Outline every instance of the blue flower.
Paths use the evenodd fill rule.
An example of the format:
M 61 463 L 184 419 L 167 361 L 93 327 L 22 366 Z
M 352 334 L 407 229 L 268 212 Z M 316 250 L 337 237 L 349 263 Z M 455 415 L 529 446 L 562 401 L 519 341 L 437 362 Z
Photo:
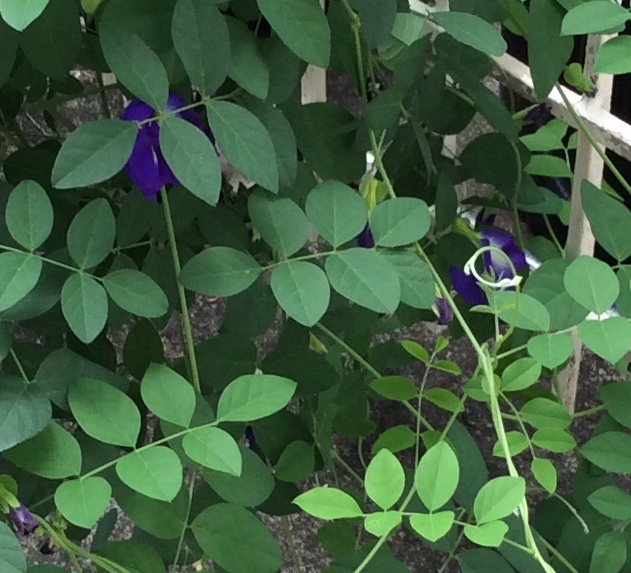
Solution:
M 497 230 L 485 230 L 480 235 L 480 247 L 493 247 L 502 251 L 506 257 L 495 251 L 485 251 L 482 256 L 484 271 L 495 282 L 505 279 L 511 279 L 515 277 L 508 258 L 517 272 L 528 267 L 525 254 L 516 244 L 513 236 L 509 233 Z M 471 274 L 467 274 L 462 268 L 451 267 L 450 272 L 453 287 L 460 296 L 469 304 L 474 306 L 486 304 L 487 300 L 483 290 L 478 284 L 477 279 Z
M 453 310 L 447 301 L 447 300 L 441 297 L 436 299 L 435 304 L 438 317 L 438 322 L 442 325 L 446 325 L 450 324 L 453 320 Z
M 39 526 L 39 522 L 28 510 L 23 504 L 18 507 L 9 509 L 8 517 L 15 527 L 19 535 L 23 536 L 27 536 L 33 533 Z
M 147 199 L 155 200 L 157 194 L 166 184 L 179 185 L 179 182 L 168 165 L 160 149 L 159 136 L 159 125 L 157 121 L 150 121 L 140 125 L 132 153 L 125 167 L 125 171 Z M 124 121 L 144 122 L 156 116 L 156 111 L 147 104 L 137 99 L 133 99 L 124 110 L 120 117 Z M 176 116 L 194 125 L 204 132 L 214 144 L 214 138 L 211 131 L 204 126 L 199 115 L 193 109 L 177 112 Z M 165 111 L 170 112 L 186 106 L 187 102 L 177 94 L 170 93 Z
M 373 248 L 375 245 L 374 236 L 373 238 L 372 232 L 368 223 L 367 223 L 361 233 L 357 237 L 357 246 L 364 248 Z
M 245 443 L 246 447 L 252 449 L 257 447 L 257 444 L 252 425 L 248 425 L 245 429 Z

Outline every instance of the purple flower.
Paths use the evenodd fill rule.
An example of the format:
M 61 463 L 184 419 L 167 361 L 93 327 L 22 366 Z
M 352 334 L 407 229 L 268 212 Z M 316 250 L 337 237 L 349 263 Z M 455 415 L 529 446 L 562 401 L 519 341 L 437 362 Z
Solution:
M 438 320 L 439 324 L 444 325 L 450 324 L 453 319 L 453 310 L 449 304 L 445 299 L 441 297 L 436 299 L 435 303 L 438 315 Z
M 508 258 L 517 272 L 528 267 L 525 254 L 516 244 L 512 235 L 506 232 L 497 230 L 486 230 L 481 233 L 480 247 L 486 247 L 491 246 L 502 251 L 506 257 L 495 251 L 485 251 L 482 256 L 485 273 L 489 275 L 494 282 L 503 279 L 512 279 L 514 274 Z M 486 304 L 486 296 L 474 276 L 457 267 L 451 267 L 450 272 L 453 287 L 460 296 L 469 304 L 474 306 Z
M 125 171 L 147 199 L 154 200 L 161 188 L 168 184 L 179 185 L 179 182 L 168 165 L 161 151 L 159 141 L 159 125 L 157 121 L 151 121 L 140 125 L 132 153 L 125 167 Z M 137 99 L 132 99 L 119 118 L 125 121 L 143 122 L 156 116 L 156 111 L 147 104 Z M 214 144 L 214 139 L 211 131 L 203 125 L 200 116 L 194 111 L 190 109 L 177 113 L 177 117 L 185 120 L 202 130 Z M 187 102 L 177 94 L 170 93 L 165 111 L 169 112 L 186 106 Z
M 34 532 L 39 527 L 39 523 L 35 517 L 29 512 L 25 506 L 21 505 L 17 508 L 11 508 L 9 512 L 8 517 L 15 527 L 19 535 L 23 536 L 27 536 Z
M 363 230 L 357 237 L 357 243 L 358 247 L 367 248 L 372 248 L 375 246 L 375 242 L 369 224 L 367 223 Z

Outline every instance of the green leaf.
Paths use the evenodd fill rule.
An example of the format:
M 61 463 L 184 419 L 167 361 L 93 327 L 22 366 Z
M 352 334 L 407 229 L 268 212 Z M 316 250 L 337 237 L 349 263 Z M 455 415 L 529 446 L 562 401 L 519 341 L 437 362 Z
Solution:
M 506 439 L 508 446 L 509 454 L 513 457 L 519 454 L 527 449 L 529 445 L 529 442 L 526 436 L 520 431 L 508 431 L 506 434 Z M 498 438 L 493 448 L 493 454 L 494 456 L 503 458 L 505 455 L 504 448 L 501 441 Z
M 18 51 L 20 40 L 20 35 L 16 30 L 12 28 L 0 17 L 0 53 L 4 54 L 0 62 L 0 87 L 2 87 L 9 78 L 13 69 Z M 1 6 L 0 13 L 1 15 Z
M 260 53 L 257 39 L 244 22 L 228 17 L 227 21 L 232 49 L 229 72 L 229 76 L 232 80 L 258 99 L 264 100 L 268 96 L 270 85 L 270 72 L 267 64 Z
M 491 480 L 484 485 L 480 490 L 477 495 L 474 502 L 474 513 L 478 525 L 498 520 L 508 516 L 516 509 L 525 498 L 525 480 L 520 477 L 515 477 L 503 476 Z
M 390 400 L 403 401 L 415 399 L 419 394 L 414 383 L 409 379 L 405 377 L 392 375 L 379 378 L 370 383 L 371 388 L 380 395 Z
M 563 430 L 568 427 L 571 423 L 572 418 L 565 408 L 557 402 L 547 398 L 538 397 L 528 401 L 521 409 L 521 415 L 524 421 L 536 428 L 544 428 L 549 427 Z
M 370 462 L 366 470 L 365 481 L 364 487 L 369 498 L 385 511 L 393 507 L 402 496 L 405 485 L 405 473 L 401 464 L 392 452 L 386 449 L 381 449 Z
M 571 9 L 564 17 L 562 27 L 562 34 L 567 35 L 578 35 L 594 33 L 602 33 L 623 25 L 629 20 L 629 12 L 618 4 L 605 0 L 598 0 L 583 3 Z
M 491 307 L 503 321 L 518 328 L 533 331 L 547 331 L 550 327 L 550 314 L 544 305 L 538 300 L 527 294 L 514 291 L 498 291 L 489 294 L 489 303 Z
M 481 18 L 472 14 L 461 12 L 450 12 L 433 12 L 432 19 L 448 34 L 458 41 L 475 49 L 493 56 L 499 56 L 505 53 L 507 48 L 506 42 L 501 35 L 500 31 Z
M 610 531 L 602 534 L 595 542 L 589 569 L 589 573 L 618 573 L 622 571 L 627 559 L 627 546 L 625 536 L 622 531 Z
M 250 197 L 248 201 L 248 211 L 254 227 L 271 247 L 285 257 L 289 257 L 304 246 L 309 237 L 310 227 L 306 216 L 297 204 L 291 199 L 277 196 L 262 190 L 257 190 Z
M 213 2 L 207 2 L 203 0 L 178 0 L 173 14 L 172 29 L 173 43 L 192 83 L 201 90 L 202 95 L 212 95 L 223 83 L 227 75 L 230 64 L 230 39 L 225 19 Z
M 252 513 L 243 508 L 230 504 L 217 504 L 209 507 L 197 516 L 191 525 L 195 538 L 206 555 L 217 565 L 230 573 L 276 573 L 283 565 L 283 556 L 281 550 L 271 533 Z M 247 542 L 247 548 L 243 545 Z
M 534 477 L 537 481 L 548 493 L 552 494 L 556 491 L 557 485 L 557 473 L 555 467 L 550 460 L 542 458 L 533 458 L 531 465 L 531 470 Z
M 289 403 L 293 396 L 297 386 L 295 382 L 286 378 L 270 375 L 257 374 L 241 376 L 229 384 L 220 396 L 217 408 L 217 419 L 223 422 L 248 422 L 266 417 L 282 409 Z
M 628 408 L 629 400 L 631 400 L 631 381 L 627 380 L 617 381 L 602 385 L 598 389 L 598 395 L 611 417 L 621 424 L 627 427 L 631 427 L 631 410 Z
M 449 532 L 453 525 L 455 519 L 455 515 L 453 511 L 443 511 L 429 514 L 414 514 L 410 516 L 410 525 L 418 534 L 431 542 L 435 542 L 444 537 Z
M 300 495 L 293 500 L 293 503 L 299 507 L 305 512 L 317 518 L 327 520 L 360 517 L 364 514 L 355 499 L 343 491 L 332 487 L 316 487 Z
M 274 193 L 278 192 L 279 182 L 278 170 L 275 150 L 271 136 L 261 121 L 251 112 L 235 104 L 224 101 L 212 101 L 207 107 L 208 121 L 221 151 L 226 157 L 230 164 L 248 178 Z
M 131 269 L 122 269 L 110 273 L 103 278 L 103 284 L 108 294 L 119 307 L 135 315 L 148 318 L 157 318 L 165 315 L 168 310 L 168 300 L 162 289 L 148 276 L 142 272 Z
M 42 392 L 34 385 L 26 385 L 21 379 L 4 377 L 0 386 L 0 451 L 4 451 L 35 436 L 45 429 L 52 417 L 52 410 L 50 402 Z
M 393 28 L 397 14 L 397 0 L 351 0 L 350 5 L 358 11 L 360 17 L 362 34 L 369 48 L 375 48 L 388 39 Z
M 564 122 L 558 119 L 554 119 L 542 126 L 534 133 L 522 136 L 520 140 L 530 151 L 537 152 L 544 152 L 564 149 L 563 139 L 568 131 L 568 125 Z
M 53 226 L 54 215 L 51 202 L 43 188 L 36 181 L 26 180 L 14 188 L 10 195 L 6 206 L 5 219 L 10 234 L 20 245 L 32 251 L 39 247 L 49 236 Z
M 248 448 L 240 447 L 242 459 L 242 469 L 240 477 L 223 472 L 214 470 L 204 470 L 204 479 L 210 486 L 224 501 L 244 507 L 256 507 L 263 503 L 271 496 L 275 486 L 274 474 L 271 469 L 258 455 Z M 275 469 L 278 478 L 279 464 Z
M 541 366 L 536 360 L 529 358 L 523 358 L 517 360 L 508 366 L 502 374 L 502 391 L 518 391 L 529 387 L 536 383 L 541 375 Z
M 106 61 L 112 71 L 120 82 L 139 99 L 149 105 L 156 110 L 163 110 L 167 103 L 169 88 L 169 82 L 166 70 L 160 59 L 139 36 L 112 23 L 105 26 L 102 22 L 99 28 L 99 34 L 100 44 Z
M 365 227 L 367 220 L 367 211 L 365 203 L 359 194 L 347 185 L 337 181 L 330 180 L 318 184 L 309 194 L 307 198 L 305 208 L 308 219 L 314 226 L 320 235 L 335 248 L 339 247 L 358 236 Z
M 257 0 L 260 11 L 280 38 L 287 46 L 291 50 L 302 59 L 311 64 L 324 68 L 328 68 L 331 49 L 331 33 L 327 19 L 317 0 L 286 0 L 281 4 L 274 0 Z
M 367 515 L 364 520 L 364 527 L 367 532 L 377 537 L 381 537 L 388 534 L 398 527 L 402 521 L 402 516 L 401 512 L 395 511 L 384 511 Z
M 423 398 L 427 400 L 440 408 L 453 413 L 464 411 L 464 406 L 462 400 L 452 392 L 450 390 L 443 388 L 433 388 L 424 392 Z
M 564 453 L 569 451 L 576 446 L 576 442 L 572 436 L 567 431 L 552 427 L 543 427 L 536 431 L 531 438 L 532 443 L 538 447 L 542 448 L 555 453 Z
M 552 177 L 571 178 L 572 172 L 566 160 L 553 155 L 543 154 L 536 154 L 531 156 L 531 158 L 525 169 L 525 172 L 531 175 Z
M 288 315 L 302 325 L 309 327 L 314 326 L 322 317 L 328 308 L 330 299 L 330 286 L 325 274 L 319 266 L 302 261 L 289 261 L 277 266 L 272 273 L 271 282 L 271 287 L 278 302 Z
M 54 164 L 51 177 L 53 186 L 59 189 L 65 189 L 89 186 L 109 179 L 121 171 L 130 157 L 136 138 L 138 127 L 135 122 L 124 121 L 113 119 L 104 119 L 82 125 L 73 131 L 64 142 Z
M 184 437 L 182 444 L 186 455 L 194 461 L 207 468 L 227 473 L 239 477 L 242 470 L 242 457 L 237 443 L 232 436 L 223 430 L 215 427 L 202 427 L 194 429 Z
M 618 74 L 623 74 L 631 72 L 631 38 L 628 36 L 619 36 L 609 40 L 602 45 L 596 55 L 595 64 L 595 73 Z
M 166 569 L 164 565 L 163 558 L 158 552 L 158 548 L 163 549 L 159 544 L 148 545 L 149 541 L 142 543 L 133 539 L 128 540 L 116 541 L 107 542 L 103 547 L 98 549 L 98 554 L 106 558 L 124 570 L 135 573 L 166 573 Z
M 597 314 L 602 314 L 612 306 L 618 297 L 620 291 L 618 281 L 613 270 L 604 262 L 589 256 L 578 256 L 566 269 L 564 277 L 564 283 L 567 290 L 574 300 L 589 310 Z
M 332 287 L 340 294 L 353 302 L 377 312 L 392 313 L 397 309 L 401 295 L 401 289 L 399 279 L 394 269 L 388 262 L 385 257 L 372 250 L 360 248 L 352 248 L 331 256 L 326 260 L 325 269 Z
M 38 18 L 47 6 L 50 0 L 3 0 L 0 4 L 0 15 L 7 24 L 16 30 L 21 32 L 29 26 L 32 22 Z
M 163 120 L 160 127 L 160 147 L 169 166 L 180 183 L 194 195 L 211 205 L 216 205 L 219 199 L 222 180 L 221 166 L 214 147 L 206 135 L 198 128 L 185 120 L 173 117 Z
M 24 552 L 20 544 L 12 530 L 4 522 L 0 522 L 0 565 L 4 573 L 26 573 L 27 569 L 27 564 Z
M 240 293 L 254 283 L 262 271 L 260 265 L 248 254 L 226 247 L 211 247 L 190 259 L 183 269 L 179 276 L 179 282 L 187 289 L 209 296 L 227 297 Z
M 0 323 L 0 363 L 8 356 L 13 344 L 12 334 L 4 324 Z
M 509 529 L 508 525 L 502 521 L 494 521 L 478 525 L 474 525 L 468 524 L 464 526 L 464 533 L 467 538 L 474 543 L 486 547 L 499 547 L 502 543 L 506 534 Z
M 578 329 L 578 333 L 581 340 L 585 346 L 610 363 L 615 364 L 628 352 L 631 345 L 631 325 L 628 320 L 621 317 L 614 317 L 603 320 L 585 321 L 579 324 Z
M 7 252 L 0 255 L 0 312 L 8 309 L 16 304 L 32 291 L 39 279 L 42 269 L 42 264 L 41 259 L 25 253 Z
M 117 501 L 124 512 L 134 522 L 137 527 L 159 539 L 164 540 L 179 539 L 183 527 L 186 527 L 186 523 L 188 500 L 188 492 L 183 488 L 174 501 L 169 503 L 159 501 L 143 496 L 138 495 L 134 492 L 128 491 L 126 495 L 117 495 Z
M 547 368 L 553 369 L 562 364 L 569 358 L 573 350 L 573 345 L 572 340 L 567 334 L 542 334 L 529 339 L 527 345 L 528 351 L 531 356 Z
M 395 247 L 407 245 L 423 238 L 429 229 L 431 221 L 427 205 L 423 200 L 405 197 L 390 199 L 379 204 L 372 213 L 370 219 L 370 225 L 376 245 L 384 247 Z
M 625 205 L 594 186 L 589 181 L 583 180 L 581 187 L 581 196 L 582 204 L 597 242 L 612 256 L 620 261 L 627 259 L 631 254 L 631 244 L 628 240 L 628 230 L 631 223 L 631 213 Z
M 55 504 L 61 513 L 70 523 L 86 529 L 91 529 L 101 516 L 109 505 L 112 492 L 112 488 L 104 478 L 95 476 L 62 483 L 57 489 L 54 496 Z
M 603 515 L 612 519 L 624 521 L 623 520 L 631 519 L 631 494 L 614 485 L 610 485 L 601 488 L 588 495 L 587 500 L 591 506 Z
M 146 449 L 135 451 L 119 459 L 116 465 L 116 469 L 119 479 L 129 487 L 141 494 L 154 499 L 170 502 L 175 498 L 181 488 L 182 482 L 182 465 L 176 453 L 168 447 L 158 445 Z
M 457 488 L 460 476 L 458 460 L 452 448 L 445 441 L 440 441 L 426 452 L 421 459 L 415 473 L 415 484 L 416 490 L 422 502 L 432 512 L 440 508 L 450 500 Z
M 401 345 L 406 352 L 427 366 L 429 363 L 429 354 L 425 348 L 418 343 L 414 341 L 410 340 L 402 340 Z
M 495 551 L 487 549 L 469 549 L 458 554 L 457 559 L 459 565 L 462 573 L 485 573 L 489 572 L 498 573 L 514 573 L 514 570 L 504 558 Z M 540 567 L 535 570 L 539 571 Z
M 150 410 L 161 419 L 182 427 L 188 427 L 191 422 L 195 410 L 196 400 L 195 392 L 189 382 L 177 373 L 162 364 L 151 364 L 147 370 L 141 382 L 141 391 L 142 399 Z
M 580 448 L 582 455 L 589 461 L 595 465 L 609 472 L 624 474 L 631 474 L 631 436 L 621 432 L 613 431 L 603 433 L 593 437 Z
M 61 296 L 61 303 L 63 314 L 73 333 L 85 344 L 91 343 L 104 329 L 108 314 L 108 302 L 105 290 L 95 279 L 83 273 L 75 273 L 70 276 L 63 285 Z
M 74 436 L 55 422 L 51 422 L 44 430 L 30 439 L 4 452 L 4 456 L 15 465 L 35 475 L 49 479 L 61 479 L 79 475 L 81 471 L 82 457 L 80 446 Z
M 289 444 L 283 451 L 275 467 L 275 478 L 281 481 L 294 482 L 303 481 L 312 475 L 314 470 L 315 465 L 314 446 L 301 440 L 297 440 Z
M 68 397 L 68 404 L 79 426 L 90 436 L 102 442 L 109 444 L 126 447 L 134 447 L 140 433 L 141 421 L 140 413 L 133 400 L 120 390 L 104 382 L 84 378 L 80 378 L 70 382 Z
M 384 448 L 394 453 L 407 449 L 414 446 L 416 442 L 416 435 L 408 426 L 401 425 L 390 428 L 381 434 L 372 446 L 372 454 L 374 455 Z
M 74 218 L 68 230 L 67 244 L 70 255 L 80 268 L 87 269 L 95 267 L 105 259 L 113 248 L 116 231 L 116 222 L 109 203 L 102 197 L 87 204 Z
M 528 58 L 536 94 L 541 101 L 546 98 L 561 75 L 570 57 L 574 45 L 572 39 L 560 36 L 563 14 L 561 7 L 557 3 L 546 0 L 532 0 L 529 8 L 528 47 Z
M 396 15 L 393 27 L 391 32 L 392 36 L 407 46 L 411 46 L 415 42 L 421 38 L 426 20 L 419 15 L 412 13 L 398 12 Z

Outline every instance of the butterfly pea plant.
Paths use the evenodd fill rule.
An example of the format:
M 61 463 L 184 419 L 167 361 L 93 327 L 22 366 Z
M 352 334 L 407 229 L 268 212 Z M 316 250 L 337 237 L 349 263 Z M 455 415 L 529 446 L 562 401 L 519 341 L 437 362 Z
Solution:
M 301 533 L 291 517 L 303 512 L 318 529 L 318 542 L 329 557 L 318 569 L 327 573 L 429 570 L 607 573 L 627 572 L 631 498 L 621 477 L 631 474 L 631 387 L 623 359 L 631 347 L 630 211 L 612 194 L 585 181 L 578 192 L 596 239 L 616 265 L 585 256 L 570 260 L 557 236 L 528 238 L 521 228 L 523 213 L 567 219 L 570 166 L 566 124 L 544 122 L 542 108 L 510 109 L 482 82 L 506 47 L 497 23 L 527 37 L 536 93 L 543 100 L 567 67 L 573 35 L 606 32 L 629 21 L 629 11 L 613 3 L 451 1 L 451 11 L 412 12 L 407 1 L 330 0 L 323 9 L 318 0 L 0 0 L 0 8 L 0 428 L 0 571 L 11 573 L 100 572 L 163 573 L 185 570 L 248 573 L 307 570 L 293 539 Z M 558 379 L 579 341 L 621 373 L 600 388 L 583 379 L 590 408 L 568 411 Z M 354 115 L 334 101 L 300 104 L 301 79 L 310 65 L 350 77 L 361 111 Z M 596 57 L 599 72 L 629 72 L 623 37 L 605 43 Z M 457 154 L 443 151 L 443 138 L 460 132 L 481 114 L 491 127 Z M 405 564 L 389 542 L 402 529 L 409 548 L 421 548 L 430 565 Z M 437 321 L 446 327 L 432 348 L 399 329 Z M 486 197 L 459 201 L 455 188 L 474 180 L 493 187 Z M 473 368 L 449 352 L 454 338 L 463 338 L 475 359 Z M 404 415 L 386 428 L 375 420 L 387 401 Z M 131 539 L 113 536 L 120 512 L 133 524 Z M 513 233 L 492 226 L 497 213 L 512 221 Z M 483 412 L 482 433 L 469 431 L 473 412 Z M 217 313 L 219 324 L 208 330 L 207 313 Z M 524 136 L 520 127 L 529 122 L 541 127 Z M 597 143 L 576 115 L 580 132 Z M 358 444 L 358 456 L 349 456 L 347 444 Z M 420 377 L 403 376 L 410 365 Z

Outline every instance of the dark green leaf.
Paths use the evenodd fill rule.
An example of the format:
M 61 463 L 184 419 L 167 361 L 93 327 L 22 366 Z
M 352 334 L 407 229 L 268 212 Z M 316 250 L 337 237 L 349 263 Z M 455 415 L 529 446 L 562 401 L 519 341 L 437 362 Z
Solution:
M 399 277 L 401 289 L 401 302 L 414 308 L 423 309 L 428 309 L 432 307 L 436 300 L 436 288 L 434 278 L 428 265 L 415 254 L 408 251 L 403 251 L 397 252 L 391 251 L 385 253 L 387 260 L 395 269 Z
M 150 318 L 157 318 L 163 316 L 168 311 L 168 301 L 163 291 L 152 279 L 142 272 L 131 269 L 121 269 L 108 274 L 103 279 L 103 284 L 107 292 L 114 302 L 123 309 L 138 316 Z
M 627 407 L 631 400 L 631 381 L 625 380 L 623 381 L 616 381 L 603 385 L 598 388 L 598 394 L 611 417 L 621 424 L 627 427 L 631 427 L 631 410 Z
M 376 244 L 385 247 L 395 247 L 407 245 L 424 237 L 429 229 L 431 221 L 427 205 L 423 200 L 405 197 L 390 199 L 379 204 L 372 213 L 370 219 L 370 225 Z
M 580 448 L 582 455 L 589 461 L 595 465 L 609 472 L 624 474 L 631 474 L 631 436 L 622 432 L 612 431 L 597 435 L 592 438 Z
M 448 34 L 458 41 L 490 55 L 497 56 L 504 54 L 507 48 L 506 43 L 500 32 L 487 22 L 475 15 L 462 12 L 436 12 L 432 14 L 432 19 L 438 23 Z
M 27 564 L 24 552 L 20 544 L 12 530 L 4 523 L 0 521 L 0 565 L 3 569 L 3 573 L 26 573 L 27 569 Z
M 149 409 L 161 419 L 183 427 L 188 427 L 191 422 L 195 410 L 196 398 L 195 393 L 190 383 L 174 371 L 163 365 L 151 364 L 141 382 L 141 393 L 143 400 Z
M 285 449 L 278 460 L 275 469 L 275 476 L 278 480 L 290 482 L 298 482 L 306 479 L 313 474 L 315 463 L 315 454 L 313 445 L 301 440 L 297 440 L 289 444 Z
M 631 519 L 631 494 L 613 485 L 600 488 L 589 495 L 587 499 L 590 505 L 603 515 L 612 519 L 621 520 Z
M 41 259 L 25 253 L 7 252 L 0 255 L 0 311 L 7 310 L 28 295 L 38 282 L 42 269 L 42 264 Z
M 0 17 L 0 52 L 4 56 L 0 60 L 0 87 L 2 87 L 9 77 L 14 65 L 18 50 L 20 36 L 15 29 L 12 28 Z M 0 15 L 3 9 L 0 6 Z M 4 167 L 6 170 L 6 162 Z
M 462 573 L 487 573 L 492 571 L 495 573 L 514 573 L 513 569 L 505 559 L 495 551 L 488 549 L 471 549 L 459 553 L 457 559 L 461 569 Z
M 375 48 L 380 44 L 389 38 L 390 32 L 392 31 L 397 13 L 397 0 L 352 0 L 350 3 L 352 7 L 358 11 L 361 21 L 361 28 L 362 34 L 369 48 Z
M 61 295 L 61 304 L 64 317 L 74 334 L 85 344 L 91 343 L 102 331 L 106 324 L 108 313 L 108 302 L 105 290 L 95 279 L 83 273 L 75 273 L 70 276 L 64 284 Z
M 27 180 L 22 182 L 14 188 L 9 197 L 6 208 L 5 217 L 7 227 L 12 236 L 20 245 L 32 251 L 40 246 L 48 237 L 52 229 L 54 216 L 51 202 L 43 188 L 34 181 Z
M 621 531 L 610 531 L 602 534 L 595 542 L 590 565 L 589 573 L 619 573 L 623 568 L 627 560 L 627 548 L 625 536 Z
M 69 252 L 74 261 L 83 269 L 93 268 L 105 259 L 113 247 L 116 231 L 116 223 L 110 206 L 107 200 L 101 198 L 88 203 L 74 218 L 68 230 L 67 242 Z
M 33 21 L 37 19 L 44 10 L 48 4 L 50 0 L 4 0 L 0 5 L 0 14 L 5 22 L 17 31 L 22 31 L 28 27 Z
M 260 52 L 260 46 L 257 39 L 244 23 L 232 18 L 226 18 L 230 35 L 231 48 L 232 52 L 229 73 L 230 78 L 247 91 L 257 98 L 263 100 L 267 98 L 270 86 L 270 73 L 267 65 Z
M 597 0 L 583 3 L 571 9 L 565 16 L 563 20 L 562 31 L 563 35 L 579 35 L 593 33 L 602 33 L 618 27 L 626 23 L 629 19 L 629 11 L 615 3 L 605 0 Z

